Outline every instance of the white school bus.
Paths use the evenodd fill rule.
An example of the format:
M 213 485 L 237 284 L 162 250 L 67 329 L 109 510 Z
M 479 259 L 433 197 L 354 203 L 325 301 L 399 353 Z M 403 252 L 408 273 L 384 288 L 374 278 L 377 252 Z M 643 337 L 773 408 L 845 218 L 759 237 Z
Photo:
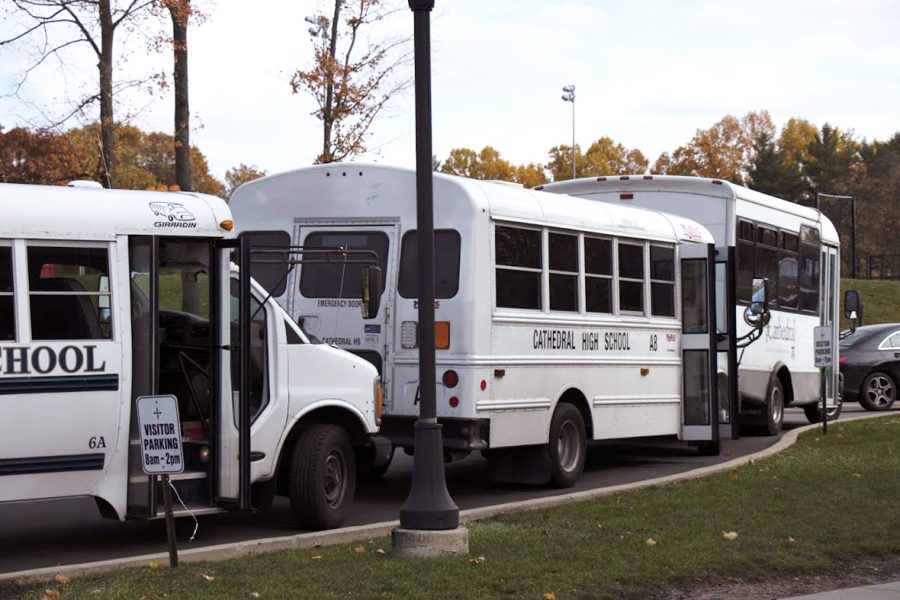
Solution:
M 715 330 L 712 235 L 701 225 L 681 217 L 528 190 L 521 187 L 434 174 L 437 411 L 448 455 L 480 450 L 488 457 L 492 476 L 498 480 L 572 485 L 583 469 L 587 440 L 673 435 L 695 442 L 706 452 L 718 448 Z M 359 274 L 345 265 L 303 264 L 273 294 L 307 333 L 364 357 L 378 367 L 386 393 L 382 432 L 401 448 L 412 449 L 414 423 L 419 411 L 417 294 L 418 276 L 414 170 L 336 163 L 266 177 L 240 186 L 229 201 L 241 230 L 266 234 L 308 250 L 324 246 L 375 251 L 385 274 L 381 310 L 375 318 L 365 323 L 354 308 L 360 296 L 350 284 Z
M 722 284 L 716 305 L 720 330 L 738 332 L 731 340 L 743 340 L 751 333 L 742 316 L 751 302 L 751 279 L 766 278 L 772 291 L 769 301 L 770 319 L 758 339 L 741 350 L 730 372 L 737 366 L 738 377 L 729 381 L 738 388 L 734 398 L 742 423 L 755 425 L 771 435 L 781 430 L 784 406 L 801 406 L 810 422 L 821 421 L 820 394 L 825 395 L 828 418 L 838 418 L 841 408 L 838 361 L 838 337 L 837 316 L 840 279 L 840 245 L 837 230 L 827 217 L 817 210 L 780 199 L 720 180 L 679 176 L 637 175 L 577 179 L 544 185 L 543 190 L 619 205 L 641 207 L 681 215 L 703 224 L 713 234 L 717 248 L 717 276 Z M 814 329 L 818 326 L 832 327 L 832 362 L 823 380 L 814 360 Z
M 355 489 L 355 454 L 376 454 L 381 386 L 375 369 L 367 362 L 330 346 L 312 342 L 249 275 L 250 267 L 239 270 L 229 263 L 232 249 L 244 250 L 232 234 L 232 215 L 222 199 L 191 193 L 136 192 L 75 187 L 0 184 L 0 502 L 87 496 L 95 498 L 102 515 L 116 519 L 161 517 L 161 481 L 144 473 L 135 405 L 140 396 L 174 395 L 178 401 L 184 469 L 171 479 L 187 509 L 196 514 L 265 505 L 275 493 L 288 495 L 300 525 L 311 528 L 335 527 L 348 511 Z M 380 443 L 383 462 L 390 444 Z

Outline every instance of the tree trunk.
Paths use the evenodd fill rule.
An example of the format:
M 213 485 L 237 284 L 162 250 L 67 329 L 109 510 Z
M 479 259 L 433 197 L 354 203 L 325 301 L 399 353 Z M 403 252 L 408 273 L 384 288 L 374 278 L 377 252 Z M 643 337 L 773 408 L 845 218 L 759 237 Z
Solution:
M 114 178 L 115 166 L 115 133 L 114 129 L 112 68 L 113 52 L 113 43 L 115 30 L 110 5 L 110 0 L 99 0 L 99 13 L 101 29 L 101 50 L 98 64 L 100 84 L 100 113 L 102 165 L 106 187 L 112 187 Z
M 334 120 L 332 112 L 335 81 L 334 82 L 338 26 L 341 8 L 343 0 L 335 0 L 335 5 L 333 17 L 331 24 L 331 32 L 328 40 L 330 60 L 327 70 L 326 89 L 326 97 L 325 106 L 323 110 L 323 131 L 324 137 L 323 142 L 322 163 L 328 163 L 332 162 L 332 148 L 331 139 L 332 125 Z
M 168 4 L 173 26 L 174 75 L 175 109 L 175 176 L 176 182 L 180 189 L 186 191 L 193 191 L 192 175 L 190 161 L 190 120 L 188 86 L 188 57 L 187 30 L 190 12 L 190 0 L 181 0 Z

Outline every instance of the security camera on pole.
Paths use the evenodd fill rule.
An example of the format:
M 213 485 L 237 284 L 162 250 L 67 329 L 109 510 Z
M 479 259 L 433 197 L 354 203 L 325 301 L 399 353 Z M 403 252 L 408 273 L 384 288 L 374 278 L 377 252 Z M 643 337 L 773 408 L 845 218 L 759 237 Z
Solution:
M 444 469 L 441 425 L 437 423 L 435 394 L 436 378 L 434 328 L 434 244 L 431 111 L 430 36 L 430 12 L 434 6 L 434 0 L 408 0 L 414 15 L 415 88 L 416 110 L 416 172 L 419 275 L 419 370 L 420 414 L 415 426 L 413 475 L 410 493 L 400 512 L 400 527 L 391 532 L 394 555 L 410 557 L 468 554 L 468 530 L 459 526 L 459 510 L 448 493 Z

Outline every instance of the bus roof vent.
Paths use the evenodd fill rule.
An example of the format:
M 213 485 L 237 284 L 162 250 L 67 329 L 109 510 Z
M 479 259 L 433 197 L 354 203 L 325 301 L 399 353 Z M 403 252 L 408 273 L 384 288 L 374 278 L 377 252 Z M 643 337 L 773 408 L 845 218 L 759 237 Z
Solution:
M 723 185 L 723 181 L 719 180 L 712 180 L 712 182 L 711 183 L 715 185 Z
M 103 189 L 103 186 L 98 182 L 90 180 L 74 180 L 67 183 L 67 187 L 76 188 L 82 188 Z

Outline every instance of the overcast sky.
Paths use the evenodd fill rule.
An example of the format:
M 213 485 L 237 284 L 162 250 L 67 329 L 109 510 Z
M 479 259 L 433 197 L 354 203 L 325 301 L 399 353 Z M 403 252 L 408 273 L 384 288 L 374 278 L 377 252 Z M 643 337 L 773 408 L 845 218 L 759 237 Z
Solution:
M 853 130 L 858 139 L 887 139 L 900 129 L 900 5 L 894 0 L 680 0 L 437 0 L 432 22 L 434 152 L 442 160 L 452 148 L 493 146 L 514 163 L 545 162 L 551 146 L 571 143 L 572 106 L 561 99 L 563 84 L 576 85 L 576 142 L 585 148 L 602 135 L 641 151 L 651 160 L 689 141 L 697 128 L 707 128 L 727 114 L 741 116 L 752 110 L 768 110 L 779 127 L 792 116 Z M 193 0 L 208 11 L 208 21 L 190 30 L 190 98 L 194 127 L 191 140 L 206 155 L 215 176 L 242 162 L 272 173 L 308 165 L 321 150 L 321 124 L 311 115 L 313 100 L 290 93 L 290 73 L 311 64 L 311 43 L 303 17 L 325 9 L 317 0 Z M 59 114 L 67 99 L 96 81 L 95 58 L 81 54 L 82 69 L 61 70 L 51 60 L 33 74 L 19 96 L 0 100 L 0 126 L 41 125 L 45 115 Z M 356 160 L 413 167 L 416 158 L 412 91 L 394 101 L 387 114 L 375 122 L 369 141 L 370 152 Z M 129 100 L 135 124 L 147 130 L 172 131 L 172 96 L 160 93 L 154 100 Z M 129 56 L 118 63 L 117 80 L 153 67 L 166 69 L 168 56 L 149 58 L 144 40 L 133 36 L 115 40 Z M 27 46 L 0 49 L 0 85 L 6 93 L 29 59 Z M 405 7 L 391 27 L 412 31 L 412 13 Z M 0 23 L 0 35 L 9 35 L 11 23 Z

